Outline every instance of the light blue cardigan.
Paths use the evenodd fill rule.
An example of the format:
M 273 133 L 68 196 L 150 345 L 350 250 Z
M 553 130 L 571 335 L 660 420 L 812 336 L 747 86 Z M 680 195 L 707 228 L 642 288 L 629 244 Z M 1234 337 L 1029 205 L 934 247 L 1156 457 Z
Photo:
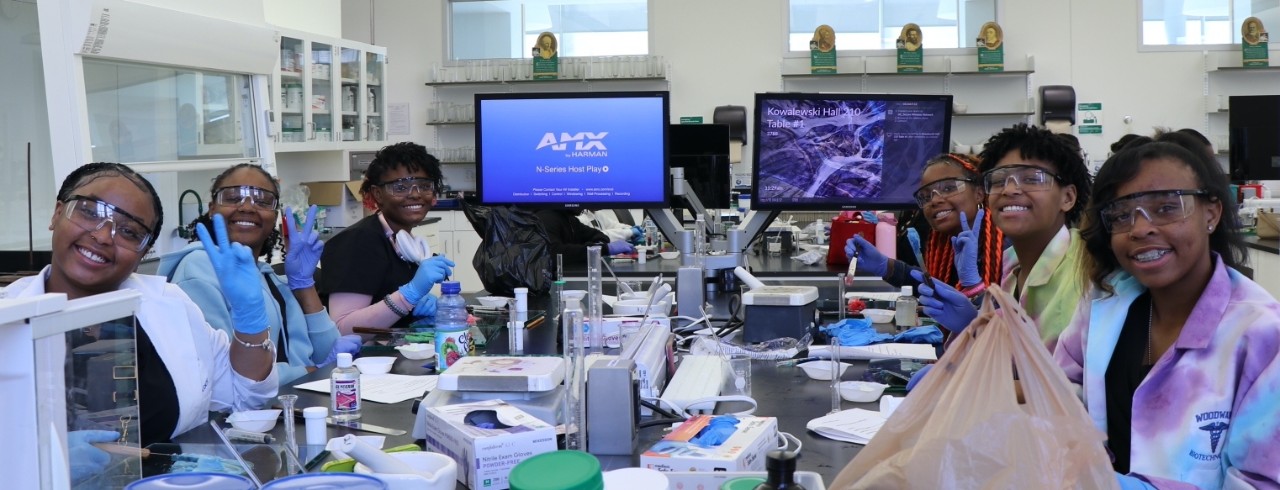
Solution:
M 268 263 L 258 262 L 260 271 L 266 273 L 261 285 L 270 326 L 270 338 L 278 342 L 283 323 L 281 316 L 282 309 L 277 303 L 264 279 L 269 276 L 284 299 L 283 311 L 288 319 L 288 345 L 282 347 L 287 349 L 288 363 L 277 363 L 279 383 L 283 385 L 307 374 L 307 367 L 323 362 L 330 352 L 339 335 L 338 329 L 326 310 L 306 315 L 283 278 L 275 274 Z M 192 243 L 183 249 L 166 255 L 161 258 L 157 274 L 164 276 L 181 288 L 202 311 L 209 324 L 234 336 L 229 307 L 223 296 L 210 260 L 200 243 Z

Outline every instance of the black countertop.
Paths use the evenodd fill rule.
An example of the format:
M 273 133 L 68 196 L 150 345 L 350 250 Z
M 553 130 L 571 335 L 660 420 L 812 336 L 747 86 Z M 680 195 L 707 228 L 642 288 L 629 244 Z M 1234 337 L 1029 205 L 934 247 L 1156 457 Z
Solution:
M 1280 255 L 1280 240 L 1259 238 L 1256 236 L 1249 236 L 1245 238 L 1246 244 L 1249 248 L 1268 253 Z
M 825 259 L 814 265 L 808 265 L 790 258 L 790 253 L 779 256 L 755 255 L 748 252 L 747 259 L 747 268 L 757 277 L 780 279 L 789 278 L 806 281 L 835 281 L 837 274 L 847 272 L 847 265 L 828 265 Z M 651 277 L 658 274 L 663 274 L 673 279 L 681 266 L 681 258 L 669 259 L 648 259 L 644 265 L 633 259 L 607 259 L 611 268 L 619 277 Z M 586 281 L 587 271 L 584 265 L 564 265 L 566 280 L 572 281 L 577 280 Z M 882 279 L 876 276 L 859 274 L 857 281 L 873 281 L 883 283 Z

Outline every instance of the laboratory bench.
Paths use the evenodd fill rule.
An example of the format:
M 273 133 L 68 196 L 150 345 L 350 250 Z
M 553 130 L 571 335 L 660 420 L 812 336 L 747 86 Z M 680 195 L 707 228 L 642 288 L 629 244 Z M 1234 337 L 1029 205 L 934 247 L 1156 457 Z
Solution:
M 863 446 L 822 437 L 805 430 L 810 420 L 827 414 L 831 407 L 830 382 L 812 380 L 798 367 L 777 367 L 775 361 L 752 361 L 751 391 L 758 404 L 755 415 L 777 417 L 778 430 L 792 434 L 803 444 L 797 470 L 818 472 L 828 484 Z M 384 449 L 418 442 L 411 437 L 418 399 L 393 404 L 363 403 L 361 422 L 407 431 L 403 436 L 386 436 Z M 649 427 L 640 430 L 637 444 L 631 456 L 599 456 L 604 471 L 638 465 L 640 455 L 665 435 L 665 427 Z M 550 323 L 529 330 L 525 353 L 529 355 L 558 355 L 560 330 Z M 329 394 L 296 389 L 292 385 L 328 378 L 331 368 L 323 368 L 280 388 L 279 394 L 298 394 L 297 407 L 330 406 Z M 366 346 L 364 355 L 397 355 L 392 373 L 412 375 L 435 374 L 422 366 L 429 361 L 409 360 L 382 346 Z M 175 443 L 217 443 L 216 434 L 206 425 L 180 436 Z M 507 350 L 506 330 L 487 332 L 486 354 L 504 354 Z M 841 380 L 858 380 L 867 367 L 868 361 L 844 361 L 853 365 L 842 375 Z M 340 437 L 348 433 L 358 435 L 377 435 L 342 427 L 327 426 L 328 437 Z M 716 413 L 736 412 L 747 408 L 745 403 L 731 402 L 718 404 Z M 842 401 L 842 409 L 859 408 L 878 411 L 878 403 L 857 403 Z M 535 312 L 544 307 L 548 297 L 531 296 L 530 309 Z M 271 432 L 279 445 L 284 436 L 284 424 L 279 422 Z M 305 442 L 304 422 L 298 419 L 295 430 L 300 444 Z M 834 298 L 835 287 L 821 287 L 824 299 Z M 306 453 L 315 455 L 317 448 L 307 448 Z M 221 420 L 221 414 L 210 414 Z M 646 416 L 640 422 L 654 419 Z M 459 483 L 457 489 L 468 488 Z
M 825 257 L 812 266 L 791 258 L 791 254 L 785 253 L 779 256 L 757 254 L 747 251 L 747 269 L 762 280 L 834 282 L 837 274 L 847 272 L 847 264 L 831 265 L 826 263 Z M 673 279 L 682 263 L 682 258 L 665 259 L 658 258 L 648 259 L 643 265 L 634 259 L 605 259 L 614 272 L 620 277 L 651 277 L 661 273 Z M 564 270 L 566 281 L 587 281 L 587 269 L 585 264 L 565 265 Z M 881 278 L 871 275 L 859 274 L 856 280 L 860 282 L 883 282 Z M 604 277 L 609 278 L 607 270 Z

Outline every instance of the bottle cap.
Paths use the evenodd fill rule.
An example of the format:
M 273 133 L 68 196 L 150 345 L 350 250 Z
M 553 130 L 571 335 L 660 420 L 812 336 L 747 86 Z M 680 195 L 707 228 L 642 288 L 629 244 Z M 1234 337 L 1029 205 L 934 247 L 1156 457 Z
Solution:
M 350 353 L 338 353 L 336 357 L 336 363 L 338 368 L 348 368 L 352 367 L 353 363 L 352 356 Z
M 901 287 L 901 295 L 904 296 L 912 296 L 913 294 L 913 287 L 909 285 L 906 285 Z
M 769 472 L 794 473 L 796 466 L 798 457 L 794 452 L 782 450 L 773 450 L 766 454 L 766 468 Z
M 571 450 L 562 450 L 537 455 L 529 458 L 518 464 L 510 473 L 509 483 L 512 490 L 603 490 L 604 482 L 599 461 L 595 456 L 584 452 Z
M 328 416 L 328 408 L 321 406 L 316 406 L 314 407 L 308 407 L 303 409 L 303 417 L 307 419 L 316 418 L 320 418 L 322 419 Z
M 443 294 L 459 294 L 461 290 L 459 282 L 455 281 L 446 281 L 441 283 L 441 289 Z

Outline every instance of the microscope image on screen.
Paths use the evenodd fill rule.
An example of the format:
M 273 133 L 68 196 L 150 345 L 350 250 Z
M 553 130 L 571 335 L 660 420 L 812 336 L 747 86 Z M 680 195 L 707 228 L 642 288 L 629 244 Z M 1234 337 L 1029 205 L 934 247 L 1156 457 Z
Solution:
M 883 101 L 857 101 L 781 100 L 764 108 L 760 158 L 759 162 L 762 190 L 777 198 L 824 198 L 840 196 L 870 198 L 879 197 L 881 190 L 884 151 L 883 138 L 887 102 Z

